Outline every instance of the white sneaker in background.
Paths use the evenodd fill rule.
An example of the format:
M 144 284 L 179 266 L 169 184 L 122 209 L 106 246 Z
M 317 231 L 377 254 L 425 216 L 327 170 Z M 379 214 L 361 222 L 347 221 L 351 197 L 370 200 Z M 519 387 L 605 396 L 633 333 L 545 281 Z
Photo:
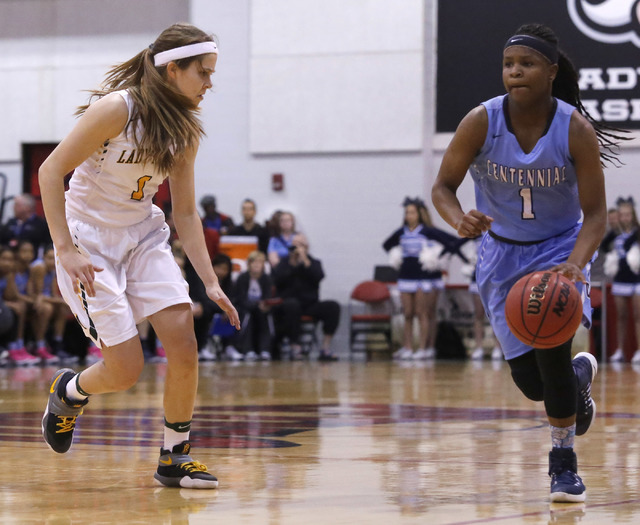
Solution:
M 624 353 L 622 349 L 618 348 L 610 358 L 609 361 L 613 363 L 620 363 L 624 361 Z
M 225 348 L 225 354 L 227 358 L 228 359 L 232 361 L 242 361 L 244 358 L 243 354 L 239 352 L 236 348 L 230 345 Z
M 244 358 L 246 362 L 247 361 L 251 361 L 251 362 L 260 360 L 258 355 L 255 351 L 251 350 L 246 353 Z
M 413 351 L 411 348 L 405 348 L 403 353 L 401 354 L 400 359 L 403 360 L 412 360 L 414 352 Z
M 470 355 L 470 359 L 475 361 L 479 361 L 483 360 L 484 356 L 484 349 L 481 347 L 479 347 L 472 351 Z
M 494 347 L 491 354 L 491 359 L 495 361 L 502 361 L 503 357 L 503 353 L 500 347 Z
M 215 361 L 216 359 L 216 354 L 211 351 L 208 346 L 206 346 L 200 350 L 199 355 L 199 360 L 202 361 Z
M 634 364 L 640 364 L 640 349 L 638 349 L 634 354 L 631 360 L 631 363 Z
M 414 360 L 424 360 L 428 359 L 428 351 L 425 349 L 419 349 L 415 351 L 411 357 Z
M 425 359 L 430 360 L 431 360 L 435 359 L 437 354 L 435 348 L 431 347 L 432 348 L 427 348 L 425 351 Z
M 396 360 L 402 360 L 411 359 L 413 353 L 412 349 L 404 347 L 401 347 L 400 349 L 393 353 L 393 359 Z
M 263 361 L 271 361 L 272 357 L 271 358 L 271 353 L 268 351 L 265 350 L 260 353 L 260 359 Z

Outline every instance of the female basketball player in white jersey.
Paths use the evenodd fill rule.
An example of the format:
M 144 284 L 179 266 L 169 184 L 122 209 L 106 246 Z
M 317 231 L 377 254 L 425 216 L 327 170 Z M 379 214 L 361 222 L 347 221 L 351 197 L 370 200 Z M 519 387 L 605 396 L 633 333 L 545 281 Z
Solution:
M 176 24 L 163 31 L 153 44 L 130 60 L 111 69 L 101 89 L 93 92 L 92 103 L 79 109 L 79 122 L 40 167 L 39 178 L 44 208 L 56 250 L 58 282 L 62 294 L 87 333 L 102 348 L 104 359 L 78 374 L 66 368 L 55 373 L 42 425 L 45 440 L 54 451 L 64 453 L 70 448 L 76 419 L 92 395 L 125 390 L 135 384 L 145 361 L 135 325 L 147 317 L 165 347 L 168 363 L 164 396 L 164 441 L 155 478 L 163 485 L 197 488 L 217 488 L 217 479 L 189 455 L 189 434 L 196 393 L 198 357 L 188 289 L 167 243 L 169 232 L 162 211 L 151 203 L 160 182 L 169 177 L 174 221 L 186 253 L 204 284 L 208 295 L 224 310 L 233 325 L 240 328 L 237 312 L 221 289 L 211 266 L 195 202 L 194 181 L 194 161 L 203 130 L 196 114 L 217 65 L 217 47 L 211 36 L 188 24 Z M 64 176 L 74 169 L 73 173 L 65 201 Z

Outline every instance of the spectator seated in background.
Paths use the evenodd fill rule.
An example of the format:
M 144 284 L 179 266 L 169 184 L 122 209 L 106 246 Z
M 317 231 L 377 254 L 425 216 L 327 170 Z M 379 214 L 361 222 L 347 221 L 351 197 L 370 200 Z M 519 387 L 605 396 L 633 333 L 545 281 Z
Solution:
M 15 318 L 10 335 L 10 340 L 7 342 L 9 354 L 8 361 L 17 366 L 37 364 L 40 359 L 28 353 L 24 345 L 24 329 L 26 318 L 26 304 L 20 301 L 15 279 L 15 255 L 12 249 L 6 246 L 0 246 L 0 293 L 5 304 L 12 312 Z
M 70 309 L 58 291 L 55 264 L 55 254 L 53 245 L 49 245 L 44 250 L 42 261 L 36 261 L 31 268 L 29 283 L 29 291 L 33 294 L 34 302 L 32 325 L 33 334 L 36 342 L 36 355 L 48 364 L 55 363 L 61 360 L 67 363 L 77 362 L 80 358 L 66 352 L 63 347 L 63 340 L 67 319 L 73 315 Z M 102 357 L 99 349 L 93 345 L 93 349 L 86 358 L 98 360 Z M 52 354 L 47 350 L 46 335 L 50 328 L 52 329 Z
M 246 198 L 242 203 L 241 211 L 243 218 L 243 222 L 239 225 L 230 228 L 229 235 L 246 236 L 254 236 L 258 238 L 258 250 L 264 253 L 267 251 L 269 239 L 266 228 L 255 222 L 256 211 L 256 204 L 252 199 Z
M 319 301 L 319 285 L 325 274 L 320 261 L 309 254 L 309 246 L 306 237 L 301 234 L 295 234 L 293 238 L 288 254 L 281 258 L 278 264 L 272 268 L 272 277 L 275 283 L 277 296 L 288 302 L 298 303 L 300 310 L 300 314 L 310 316 L 317 320 L 322 322 L 324 335 L 319 360 L 324 361 L 334 361 L 338 359 L 330 350 L 333 337 L 338 327 L 340 315 L 340 305 L 335 301 L 329 300 Z
M 46 364 L 54 364 L 59 362 L 61 358 L 50 353 L 44 341 L 44 337 L 48 329 L 50 318 L 50 313 L 42 302 L 36 302 L 36 296 L 40 293 L 35 291 L 32 277 L 33 269 L 42 265 L 42 260 L 35 261 L 36 256 L 33 244 L 29 241 L 21 240 L 15 249 L 15 281 L 19 301 L 24 304 L 25 314 L 25 325 L 18 328 L 19 339 L 23 337 L 28 326 L 30 324 L 36 343 L 35 355 Z
M 36 205 L 35 198 L 29 194 L 24 194 L 14 197 L 14 217 L 8 220 L 0 229 L 0 244 L 15 248 L 22 239 L 31 242 L 37 254 L 46 246 L 52 242 L 47 224 L 44 218 L 37 215 L 35 211 Z
M 234 225 L 233 220 L 228 216 L 217 211 L 217 204 L 215 196 L 211 195 L 204 195 L 199 203 L 203 210 L 204 214 L 202 221 L 204 228 L 206 228 L 218 231 L 220 235 L 225 235 Z
M 265 273 L 266 255 L 260 251 L 250 253 L 247 260 L 248 270 L 238 276 L 235 285 L 234 304 L 238 311 L 242 325 L 239 337 L 239 347 L 243 352 L 247 361 L 253 361 L 257 360 L 270 361 L 272 356 L 270 351 L 272 336 L 270 314 L 272 299 L 272 282 L 270 276 Z
M 213 303 L 213 312 L 214 318 L 212 330 L 214 335 L 219 335 L 224 349 L 224 354 L 226 358 L 232 361 L 243 361 L 244 355 L 237 350 L 235 346 L 237 339 L 237 332 L 229 322 L 227 316 L 217 304 Z M 212 265 L 220 284 L 222 291 L 229 297 L 233 297 L 234 284 L 232 278 L 232 262 L 230 256 L 219 252 L 212 261 Z
M 194 320 L 194 328 L 198 351 L 200 361 L 212 361 L 216 360 L 216 355 L 211 350 L 208 345 L 210 330 L 214 314 L 221 311 L 213 301 L 207 296 L 205 286 L 185 254 L 180 241 L 176 240 L 172 245 L 172 249 L 175 258 L 178 263 L 183 269 L 184 276 L 189 286 L 189 294 L 192 301 L 192 309 Z
M 294 237 L 297 233 L 295 227 L 295 218 L 291 212 L 283 211 L 276 218 L 277 224 L 272 224 L 274 230 L 268 244 L 267 253 L 268 261 L 272 268 L 278 264 L 281 258 L 288 256 L 290 247 Z

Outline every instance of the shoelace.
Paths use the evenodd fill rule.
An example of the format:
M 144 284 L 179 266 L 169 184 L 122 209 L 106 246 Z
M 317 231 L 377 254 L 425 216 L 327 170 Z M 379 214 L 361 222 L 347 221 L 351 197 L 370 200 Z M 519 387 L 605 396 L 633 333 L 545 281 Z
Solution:
M 59 420 L 56 425 L 61 428 L 55 432 L 59 433 L 72 432 L 74 429 L 77 415 L 75 416 L 57 416 Z
M 183 469 L 184 469 L 188 472 L 192 472 L 196 471 L 207 472 L 207 467 L 203 464 L 197 461 L 190 461 L 192 462 L 183 463 L 178 466 Z
M 552 475 L 552 485 L 555 486 L 560 483 L 565 484 L 570 484 L 575 486 L 579 486 L 582 482 L 581 478 L 577 474 L 570 470 L 564 470 L 560 473 Z

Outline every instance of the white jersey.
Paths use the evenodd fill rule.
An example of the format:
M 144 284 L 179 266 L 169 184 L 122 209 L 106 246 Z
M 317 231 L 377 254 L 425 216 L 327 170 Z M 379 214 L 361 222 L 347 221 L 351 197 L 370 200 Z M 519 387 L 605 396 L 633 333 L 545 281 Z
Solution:
M 69 189 L 66 193 L 66 212 L 68 217 L 99 226 L 128 226 L 139 223 L 152 214 L 152 199 L 164 178 L 153 164 L 145 164 L 141 162 L 142 152 L 136 150 L 131 127 L 126 134 L 124 130 L 119 135 L 107 141 L 75 170 L 69 184 Z M 127 90 L 116 91 L 126 101 L 130 121 L 133 110 L 133 101 Z M 139 123 L 135 132 L 139 134 L 143 129 Z

